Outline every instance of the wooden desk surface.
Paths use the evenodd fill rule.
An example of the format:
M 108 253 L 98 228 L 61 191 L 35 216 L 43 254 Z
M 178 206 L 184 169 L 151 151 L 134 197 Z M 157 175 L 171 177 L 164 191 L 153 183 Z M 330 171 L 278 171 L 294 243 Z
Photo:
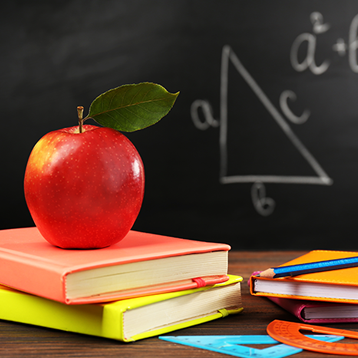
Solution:
M 0 357 L 70 357 L 142 357 L 164 357 L 168 358 L 175 357 L 229 357 L 231 356 L 167 342 L 156 337 L 131 343 L 124 343 L 102 338 L 71 333 L 4 321 L 0 321 Z M 307 251 L 257 252 L 237 252 L 230 252 L 229 259 L 229 273 L 242 276 L 244 279 L 242 285 L 242 297 L 244 310 L 241 314 L 228 317 L 168 334 L 171 335 L 251 335 L 266 334 L 266 326 L 275 319 L 299 322 L 291 314 L 287 313 L 265 298 L 251 296 L 248 290 L 247 281 L 251 273 L 256 270 L 261 270 L 278 265 L 301 255 Z M 304 351 L 293 356 L 295 357 L 335 357 L 335 356 Z M 344 324 L 326 325 L 331 327 L 358 331 L 358 324 Z M 258 350 L 265 347 L 257 345 Z

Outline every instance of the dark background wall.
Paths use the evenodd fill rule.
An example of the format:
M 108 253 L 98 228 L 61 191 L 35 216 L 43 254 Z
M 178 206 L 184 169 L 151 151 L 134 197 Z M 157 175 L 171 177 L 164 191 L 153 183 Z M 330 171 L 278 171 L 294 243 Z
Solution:
M 182 0 L 175 1 L 157 0 L 104 1 L 63 0 L 59 1 L 2 1 L 0 12 L 0 81 L 1 121 L 0 144 L 1 156 L 0 229 L 33 225 L 24 200 L 22 184 L 27 158 L 38 139 L 51 130 L 76 125 L 76 106 L 84 105 L 86 114 L 91 101 L 104 91 L 124 84 L 149 81 L 161 84 L 171 92 L 181 91 L 173 110 L 161 122 L 145 130 L 127 135 L 142 155 L 146 171 L 146 192 L 142 209 L 133 229 L 174 236 L 230 243 L 234 249 L 298 248 L 302 249 L 323 248 L 357 250 L 358 154 L 358 2 L 345 0 L 300 1 Z

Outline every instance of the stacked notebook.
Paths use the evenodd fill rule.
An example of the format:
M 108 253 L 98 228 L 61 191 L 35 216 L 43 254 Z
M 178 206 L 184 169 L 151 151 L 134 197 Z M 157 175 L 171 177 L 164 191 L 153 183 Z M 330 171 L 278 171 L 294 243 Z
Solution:
M 250 290 L 253 295 L 266 297 L 294 315 L 302 321 L 309 323 L 329 323 L 358 322 L 358 267 L 352 267 L 340 269 L 320 272 L 310 273 L 290 277 L 268 278 L 260 277 L 256 275 L 251 276 L 250 281 Z M 358 256 L 358 252 L 352 252 L 325 250 L 314 250 L 306 254 L 286 263 L 280 266 L 294 265 L 346 258 Z
M 128 342 L 157 335 L 238 313 L 242 310 L 240 284 L 242 277 L 227 274 L 229 245 L 176 238 L 132 231 L 119 243 L 103 249 L 89 250 L 66 250 L 52 246 L 41 235 L 37 229 L 33 227 L 0 231 L 0 319 L 8 320 L 58 329 L 110 338 Z

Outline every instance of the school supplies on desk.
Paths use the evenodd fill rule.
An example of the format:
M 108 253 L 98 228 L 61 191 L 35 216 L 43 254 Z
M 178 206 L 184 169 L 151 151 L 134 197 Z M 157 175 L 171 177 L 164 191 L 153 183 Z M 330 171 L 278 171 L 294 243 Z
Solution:
M 266 297 L 276 304 L 292 314 L 303 322 L 308 323 L 320 324 L 329 323 L 341 323 L 358 322 L 358 305 L 347 303 L 323 302 L 306 300 L 282 298 L 283 297 Z
M 271 278 L 285 277 L 290 276 L 294 276 L 311 273 L 334 270 L 358 266 L 358 255 L 353 257 L 347 257 L 339 259 L 329 260 L 314 262 L 292 265 L 270 268 L 264 271 L 259 274 L 260 277 Z
M 185 345 L 208 350 L 228 355 L 244 358 L 281 358 L 301 352 L 303 348 L 298 348 L 284 344 L 282 344 L 268 335 L 242 335 L 216 336 L 210 335 L 212 336 L 161 336 L 160 339 L 174 343 Z M 310 335 L 307 337 L 325 342 L 335 342 L 344 338 L 344 337 L 329 335 Z M 261 345 L 259 344 L 271 345 L 270 347 L 257 349 L 252 347 L 252 345 Z
M 351 267 L 337 270 L 312 273 L 289 277 L 271 278 L 267 278 L 259 276 L 251 276 L 250 289 L 251 294 L 259 296 L 263 296 L 280 297 L 296 299 L 305 299 L 317 301 L 340 302 L 358 304 L 358 267 Z M 281 266 L 295 265 L 320 261 L 339 259 L 350 257 L 358 256 L 358 252 L 350 252 L 323 250 L 314 250 L 300 257 L 288 262 Z
M 280 342 L 300 348 L 316 352 L 343 355 L 348 355 L 357 356 L 358 348 L 358 344 L 337 343 L 331 342 L 325 342 L 323 343 L 315 339 L 306 336 L 301 333 L 300 330 L 310 331 L 316 333 L 322 333 L 332 335 L 358 339 L 358 332 L 340 329 L 310 325 L 302 323 L 297 323 L 278 320 L 273 320 L 267 327 L 267 333 L 274 339 Z
M 123 300 L 101 304 L 69 305 L 18 291 L 5 287 L 0 287 L 0 319 L 8 320 L 62 330 L 103 337 L 128 342 L 158 335 L 199 324 L 223 317 L 229 314 L 239 313 L 242 309 L 240 284 L 243 279 L 239 276 L 231 276 L 227 282 L 219 284 L 194 289 Z
M 328 323 L 341 323 L 358 322 L 358 305 L 348 303 L 326 302 L 278 297 L 273 297 L 267 296 L 266 298 L 270 300 L 282 308 L 296 317 L 301 321 L 307 323 L 321 324 Z M 260 271 L 256 271 L 252 273 L 253 276 L 258 275 L 262 272 Z M 250 286 L 250 279 L 248 282 Z
M 117 244 L 102 249 L 90 250 L 65 250 L 51 245 L 44 239 L 36 228 L 11 229 L 0 231 L 0 283 L 7 286 L 23 291 L 68 304 L 79 304 L 108 301 L 126 298 L 194 288 L 226 281 L 228 279 L 227 272 L 229 245 L 176 238 L 133 231 L 129 232 L 125 238 Z

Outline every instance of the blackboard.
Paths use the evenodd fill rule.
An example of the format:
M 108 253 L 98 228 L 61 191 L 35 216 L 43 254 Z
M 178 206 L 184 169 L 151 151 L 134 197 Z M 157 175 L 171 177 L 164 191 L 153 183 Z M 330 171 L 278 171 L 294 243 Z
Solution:
M 148 81 L 161 84 L 171 92 L 181 91 L 174 108 L 161 122 L 147 129 L 127 135 L 141 154 L 146 169 L 146 190 L 143 207 L 133 229 L 172 236 L 230 243 L 234 249 L 308 249 L 317 248 L 357 250 L 358 152 L 358 2 L 353 0 L 292 1 L 274 0 L 230 0 L 220 1 L 208 0 L 174 1 L 156 0 L 105 1 L 64 0 L 60 1 L 14 1 L 1 4 L 1 133 L 0 229 L 33 225 L 23 194 L 23 176 L 30 151 L 39 138 L 51 130 L 76 125 L 76 106 L 83 105 L 86 111 L 94 98 L 105 91 L 123 84 Z

